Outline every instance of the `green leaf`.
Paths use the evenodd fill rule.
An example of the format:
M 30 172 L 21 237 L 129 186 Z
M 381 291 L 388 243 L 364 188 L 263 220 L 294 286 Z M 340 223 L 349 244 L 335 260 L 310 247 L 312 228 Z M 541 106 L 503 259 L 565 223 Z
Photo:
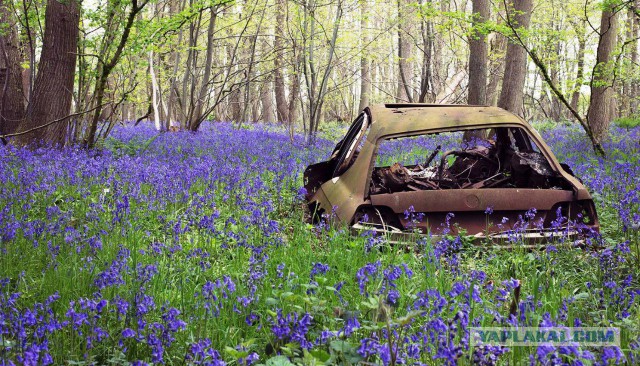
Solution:
M 349 342 L 342 340 L 335 340 L 330 342 L 330 347 L 335 351 L 339 352 L 346 353 L 354 349 L 354 348 Z
M 315 358 L 323 363 L 328 361 L 330 357 L 330 354 L 323 350 L 319 349 L 320 350 L 313 350 L 308 352 Z
M 226 346 L 225 348 L 225 352 L 235 359 L 238 359 L 246 357 L 250 354 L 249 353 L 248 351 L 239 351 L 229 346 Z
M 285 356 L 279 355 L 281 356 L 276 356 L 271 358 L 267 360 L 265 365 L 268 366 L 294 366 L 294 364 L 290 362 L 288 358 Z
M 362 302 L 362 305 L 370 309 L 377 309 L 379 305 L 378 303 L 378 299 L 374 297 L 369 297 L 367 300 Z

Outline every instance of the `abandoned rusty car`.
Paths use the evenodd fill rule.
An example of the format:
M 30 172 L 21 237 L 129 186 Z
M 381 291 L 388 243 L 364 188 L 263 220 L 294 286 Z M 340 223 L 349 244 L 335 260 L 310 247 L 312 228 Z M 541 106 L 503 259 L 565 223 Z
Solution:
M 463 233 L 477 239 L 494 239 L 507 238 L 516 231 L 528 241 L 545 241 L 560 234 L 572 237 L 586 231 L 597 232 L 600 227 L 591 195 L 567 165 L 559 163 L 537 132 L 521 118 L 500 108 L 481 106 L 411 104 L 385 104 L 368 107 L 357 117 L 342 140 L 336 145 L 329 160 L 311 165 L 303 173 L 311 218 L 330 216 L 359 230 L 365 229 L 388 233 L 418 233 L 435 235 Z

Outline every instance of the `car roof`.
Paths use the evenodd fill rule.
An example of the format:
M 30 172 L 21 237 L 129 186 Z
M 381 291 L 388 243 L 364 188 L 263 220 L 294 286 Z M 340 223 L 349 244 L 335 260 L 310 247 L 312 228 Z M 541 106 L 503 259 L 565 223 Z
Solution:
M 371 118 L 371 129 L 366 139 L 375 140 L 381 137 L 385 137 L 409 135 L 414 135 L 424 131 L 437 130 L 465 129 L 471 127 L 478 127 L 484 125 L 522 125 L 525 129 L 529 127 L 527 123 L 517 116 L 501 108 L 490 106 L 419 104 L 406 103 L 402 104 L 382 104 L 369 106 L 369 110 Z

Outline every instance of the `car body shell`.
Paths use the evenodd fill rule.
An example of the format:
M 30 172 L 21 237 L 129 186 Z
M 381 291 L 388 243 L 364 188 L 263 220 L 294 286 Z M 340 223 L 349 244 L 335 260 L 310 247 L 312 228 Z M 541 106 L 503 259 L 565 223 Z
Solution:
M 497 107 L 482 106 L 409 104 L 384 104 L 367 107 L 364 112 L 369 122 L 369 129 L 357 155 L 348 168 L 338 175 L 329 177 L 326 172 L 318 173 L 320 169 L 329 170 L 333 167 L 327 162 L 310 166 L 304 173 L 310 210 L 331 215 L 339 221 L 360 228 L 358 212 L 379 215 L 383 225 L 379 230 L 405 232 L 410 226 L 407 209 L 426 216 L 426 223 L 418 224 L 423 233 L 442 234 L 447 214 L 453 213 L 454 232 L 461 227 L 469 235 L 479 238 L 490 236 L 499 237 L 509 230 L 495 225 L 487 225 L 487 208 L 491 208 L 499 221 L 500 216 L 515 220 L 527 210 L 535 208 L 538 215 L 545 224 L 543 230 L 530 230 L 529 236 L 543 240 L 554 212 L 560 207 L 565 211 L 573 209 L 588 212 L 590 222 L 587 228 L 597 231 L 599 227 L 597 217 L 591 196 L 583 184 L 575 177 L 564 169 L 535 129 L 518 116 Z M 571 186 L 571 190 L 522 188 L 493 188 L 422 190 L 371 195 L 369 191 L 376 157 L 380 142 L 388 139 L 446 132 L 501 127 L 515 127 L 525 130 L 547 160 L 551 169 Z

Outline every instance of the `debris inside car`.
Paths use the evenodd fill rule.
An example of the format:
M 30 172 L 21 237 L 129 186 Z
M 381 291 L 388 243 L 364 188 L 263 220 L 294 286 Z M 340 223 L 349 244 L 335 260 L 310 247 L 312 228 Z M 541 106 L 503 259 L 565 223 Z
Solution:
M 528 239 L 546 241 L 559 231 L 576 235 L 585 230 L 597 231 L 599 227 L 594 204 L 587 190 L 565 164 L 560 164 L 534 129 L 519 117 L 496 107 L 413 104 L 386 104 L 366 108 L 353 123 L 346 135 L 336 146 L 329 160 L 309 166 L 304 174 L 310 212 L 317 218 L 324 213 L 333 213 L 337 219 L 355 228 L 398 233 L 416 231 L 438 235 L 445 232 L 444 222 L 448 223 L 446 232 L 465 232 L 478 238 L 500 238 L 519 228 Z M 535 218 L 524 213 L 536 211 Z M 489 220 L 488 211 L 493 215 Z
M 475 141 L 478 145 L 470 146 L 470 142 L 466 141 L 467 149 L 445 151 L 435 166 L 430 164 L 442 148 L 438 145 L 424 163 L 404 167 L 399 161 L 388 167 L 374 168 L 370 190 L 370 194 L 389 193 L 417 190 L 424 190 L 482 188 L 525 188 L 548 189 L 571 189 L 570 185 L 560 176 L 554 173 L 546 159 L 539 151 L 520 151 L 528 146 L 517 147 L 509 143 L 508 137 L 520 132 L 514 129 L 496 128 L 494 139 Z M 447 161 L 451 157 L 455 158 L 449 167 Z

